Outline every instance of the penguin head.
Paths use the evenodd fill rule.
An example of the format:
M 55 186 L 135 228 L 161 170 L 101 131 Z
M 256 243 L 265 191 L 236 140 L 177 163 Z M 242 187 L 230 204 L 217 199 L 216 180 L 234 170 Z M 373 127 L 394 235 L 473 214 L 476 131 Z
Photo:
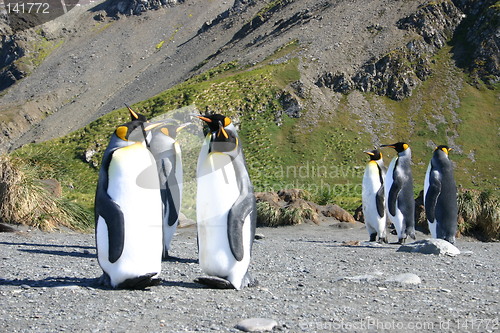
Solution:
M 142 130 L 143 122 L 135 120 L 124 124 L 117 127 L 114 132 L 117 137 L 123 141 L 128 142 L 140 142 L 144 140 L 144 136 Z
M 129 111 L 131 117 L 131 121 L 120 126 L 115 129 L 115 135 L 121 140 L 125 142 L 139 142 L 146 141 L 147 146 L 150 139 L 147 134 L 144 125 L 147 121 L 147 118 L 143 115 L 136 112 L 132 109 L 125 103 Z
M 439 145 L 441 146 L 436 147 L 434 151 L 437 152 L 442 151 L 447 155 L 449 155 L 449 152 L 453 149 L 445 145 Z
M 409 149 L 409 145 L 407 143 L 403 142 L 398 142 L 394 144 L 385 145 L 381 145 L 381 147 L 388 147 L 393 148 L 399 153 L 401 153 Z
M 382 153 L 377 149 L 369 151 L 364 151 L 364 153 L 368 154 L 370 158 L 371 161 L 377 161 L 382 159 Z
M 211 136 L 210 142 L 211 144 L 211 151 L 218 152 L 226 152 L 233 151 L 238 145 L 238 140 L 234 126 L 232 123 L 230 118 L 219 114 L 215 114 L 211 115 L 197 116 L 197 117 L 205 122 L 208 127 L 208 131 Z
M 158 127 L 157 126 L 157 131 L 163 135 L 167 136 L 175 140 L 178 132 L 177 131 L 177 126 L 176 126 L 173 124 L 168 124 Z

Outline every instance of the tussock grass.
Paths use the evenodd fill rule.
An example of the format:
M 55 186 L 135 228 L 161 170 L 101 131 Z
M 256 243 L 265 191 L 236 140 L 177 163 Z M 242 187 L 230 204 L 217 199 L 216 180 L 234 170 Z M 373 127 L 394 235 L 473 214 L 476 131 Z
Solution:
M 463 220 L 459 225 L 459 231 L 464 234 L 477 236 L 477 237 L 487 241 L 498 240 L 500 239 L 500 204 L 498 196 L 490 191 L 464 190 L 459 192 L 458 199 L 459 214 Z
M 307 208 L 303 209 L 296 207 L 279 207 L 263 201 L 264 202 L 257 202 L 257 226 L 273 227 L 295 225 L 304 223 L 306 219 L 311 219 L 313 215 L 313 211 Z
M 257 224 L 260 226 L 276 227 L 280 225 L 280 217 L 281 213 L 279 207 L 274 206 L 267 202 L 257 202 L 256 207 L 257 205 Z
M 70 201 L 56 197 L 52 194 L 50 194 L 38 178 L 37 169 L 31 168 L 20 159 L 6 156 L 0 156 L 0 220 L 7 223 L 22 224 L 38 228 L 42 230 L 49 231 L 56 229 L 62 226 L 80 230 L 88 229 L 91 225 L 92 217 L 89 212 L 80 206 Z

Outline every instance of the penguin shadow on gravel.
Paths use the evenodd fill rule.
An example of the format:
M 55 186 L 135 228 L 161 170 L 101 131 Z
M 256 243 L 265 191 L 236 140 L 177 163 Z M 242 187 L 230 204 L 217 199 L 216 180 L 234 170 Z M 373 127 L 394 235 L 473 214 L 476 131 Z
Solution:
M 23 252 L 37 254 L 41 254 L 63 256 L 73 257 L 88 258 L 95 258 L 95 253 L 90 251 L 95 250 L 95 246 L 68 245 L 44 244 L 21 242 L 0 242 L 0 245 L 21 246 L 31 247 L 27 248 L 18 249 L 18 251 Z M 46 249 L 48 248 L 58 248 L 62 250 L 58 250 Z
M 49 288 L 72 289 L 81 288 L 108 289 L 106 288 L 102 288 L 98 283 L 98 279 L 94 278 L 61 277 L 48 277 L 40 280 L 28 279 L 0 279 L 0 285 L 5 285 L 16 286 L 20 287 L 24 289 L 35 288 Z
M 172 256 L 169 255 L 169 256 L 165 258 L 162 260 L 163 262 L 182 263 L 188 263 L 186 264 L 192 263 L 196 264 L 198 263 L 198 259 L 188 258 L 183 258 Z

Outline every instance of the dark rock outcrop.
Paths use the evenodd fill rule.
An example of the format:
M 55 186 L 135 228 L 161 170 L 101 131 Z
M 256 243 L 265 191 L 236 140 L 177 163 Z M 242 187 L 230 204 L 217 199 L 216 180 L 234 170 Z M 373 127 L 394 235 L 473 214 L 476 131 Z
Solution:
M 0 91 L 4 90 L 19 80 L 25 77 L 26 73 L 15 64 L 15 61 L 25 55 L 25 50 L 20 45 L 8 27 L 0 28 Z
M 459 65 L 468 69 L 471 74 L 476 80 L 480 79 L 490 85 L 500 82 L 500 6 L 496 0 L 481 0 L 477 1 L 453 0 L 456 6 L 466 14 L 466 16 L 461 25 L 457 30 L 457 40 L 455 43 L 455 54 Z
M 350 77 L 343 73 L 325 72 L 316 80 L 316 85 L 330 88 L 336 92 L 347 93 L 355 89 L 365 92 L 373 92 L 379 95 L 387 96 L 395 100 L 401 100 L 411 95 L 414 88 L 431 75 L 430 58 L 451 39 L 456 28 L 464 17 L 463 13 L 451 2 L 445 0 L 437 2 L 430 2 L 419 7 L 416 13 L 397 21 L 398 28 L 418 35 L 404 46 L 393 50 L 385 55 L 373 58 L 363 65 L 355 75 Z
M 175 5 L 184 2 L 184 0 L 110 0 L 104 4 L 106 12 L 109 16 L 117 16 L 118 14 L 133 15 L 139 15 L 144 12 L 150 10 L 155 10 L 164 7 Z

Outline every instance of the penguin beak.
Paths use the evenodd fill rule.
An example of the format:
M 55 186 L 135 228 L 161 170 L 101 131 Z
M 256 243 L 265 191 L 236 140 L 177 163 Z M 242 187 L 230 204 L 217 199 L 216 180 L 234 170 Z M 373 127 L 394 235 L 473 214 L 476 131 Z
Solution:
M 145 131 L 149 131 L 159 126 L 163 125 L 163 123 L 153 123 L 155 124 L 151 124 L 145 127 L 144 129 Z
M 125 105 L 128 109 L 132 117 L 136 119 L 136 120 L 140 118 L 139 117 L 138 115 L 129 105 L 125 104 Z
M 391 144 L 393 145 L 381 145 L 381 147 L 386 147 L 395 148 L 395 145 Z
M 219 137 L 221 133 L 222 133 L 227 140 L 229 137 L 227 133 L 222 124 L 222 123 L 219 122 L 219 130 L 217 134 L 218 138 Z
M 211 123 L 212 121 L 211 119 L 200 115 L 196 115 L 196 117 L 208 123 Z
M 182 130 L 193 123 L 190 122 L 186 122 L 188 123 L 181 124 L 178 128 L 177 126 L 176 132 L 178 133 Z
M 371 151 L 365 151 L 363 152 L 371 156 L 375 156 L 374 155 Z

